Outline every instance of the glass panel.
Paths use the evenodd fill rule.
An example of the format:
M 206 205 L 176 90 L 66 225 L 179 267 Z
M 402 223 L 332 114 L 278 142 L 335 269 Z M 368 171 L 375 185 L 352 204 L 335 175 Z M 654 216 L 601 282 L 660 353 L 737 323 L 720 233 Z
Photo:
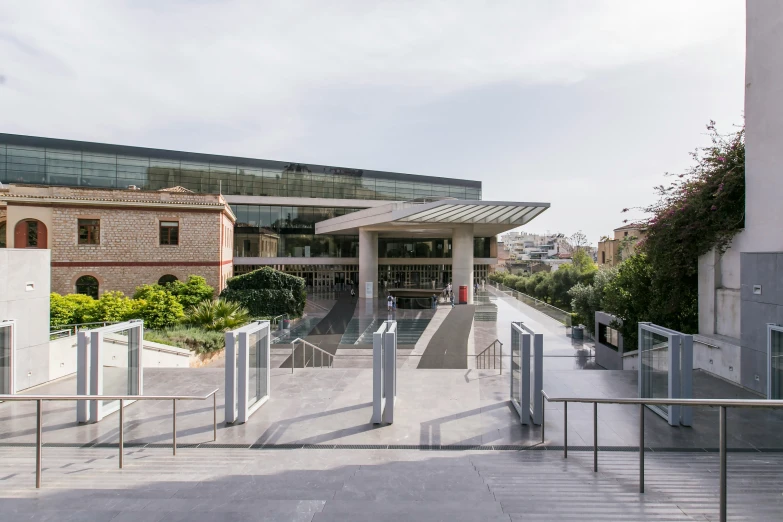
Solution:
M 269 370 L 269 364 L 267 360 L 266 341 L 267 329 L 254 332 L 248 336 L 249 363 L 248 378 L 248 408 L 266 396 L 267 392 L 267 382 Z
M 103 377 L 102 395 L 124 395 L 132 393 L 130 386 L 129 371 L 132 369 L 128 367 L 129 337 L 130 329 L 121 331 L 103 334 L 101 346 L 103 366 L 101 370 Z M 119 402 L 111 400 L 102 400 L 103 407 Z
M 640 343 L 642 372 L 641 398 L 669 398 L 668 379 L 669 342 L 667 337 L 659 334 L 642 329 Z M 653 409 L 660 409 L 664 414 L 668 415 L 669 406 L 657 406 Z
M 11 377 L 12 337 L 13 333 L 11 323 L 4 325 L 0 325 L 0 393 L 5 394 L 10 394 L 14 392 L 11 389 Z
M 511 399 L 519 405 L 520 401 L 521 385 L 521 334 L 512 327 L 511 342 Z
M 783 332 L 776 330 L 771 330 L 770 334 L 770 386 L 771 392 L 768 399 L 774 399 L 778 400 L 783 399 Z

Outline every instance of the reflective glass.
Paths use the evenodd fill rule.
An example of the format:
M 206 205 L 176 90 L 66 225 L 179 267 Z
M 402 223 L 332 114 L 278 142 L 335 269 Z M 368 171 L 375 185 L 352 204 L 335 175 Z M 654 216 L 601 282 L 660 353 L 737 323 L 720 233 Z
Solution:
M 267 358 L 266 342 L 267 330 L 253 332 L 248 337 L 248 349 L 249 357 L 248 380 L 248 408 L 267 395 L 267 381 L 269 377 L 269 362 Z
M 0 325 L 0 393 L 5 394 L 11 394 L 15 391 L 11 389 L 11 379 L 12 337 L 13 333 L 11 324 Z
M 783 332 L 776 330 L 771 330 L 770 335 L 770 386 L 771 392 L 768 398 L 778 400 L 783 399 Z
M 102 353 L 102 364 L 103 384 L 102 395 L 126 395 L 131 393 L 129 373 L 132 369 L 129 365 L 129 336 L 130 330 L 103 334 L 100 346 Z M 119 402 L 112 400 L 104 400 L 102 405 L 106 406 Z
M 512 327 L 511 338 L 511 398 L 516 404 L 521 407 L 521 335 L 517 330 Z
M 667 337 L 654 332 L 642 329 L 640 342 L 641 356 L 641 398 L 669 398 L 668 386 L 669 370 L 669 343 Z M 656 408 L 668 414 L 669 406 L 660 406 Z

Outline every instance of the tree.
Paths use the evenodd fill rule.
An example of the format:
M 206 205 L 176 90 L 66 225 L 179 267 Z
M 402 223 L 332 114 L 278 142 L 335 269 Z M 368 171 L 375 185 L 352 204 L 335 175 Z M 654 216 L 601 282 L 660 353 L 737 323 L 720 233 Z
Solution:
M 576 315 L 576 323 L 585 325 L 589 333 L 594 334 L 595 312 L 605 310 L 604 299 L 604 288 L 613 280 L 617 273 L 617 268 L 606 267 L 597 270 L 594 274 L 593 282 L 588 284 L 582 282 L 578 283 L 568 291 L 569 295 L 572 299 L 571 304 L 571 309 Z
M 214 288 L 208 285 L 204 277 L 196 275 L 190 275 L 186 282 L 176 281 L 164 285 L 164 288 L 177 298 L 180 303 L 186 308 L 194 306 L 202 301 L 211 300 L 214 294 Z
M 136 288 L 135 298 L 141 301 L 136 312 L 139 317 L 144 320 L 145 327 L 155 329 L 167 328 L 176 324 L 184 317 L 184 311 L 182 306 L 175 296 L 158 285 L 143 285 Z
M 265 267 L 249 273 L 234 277 L 228 280 L 227 286 L 219 295 L 223 299 L 241 304 L 255 317 L 269 317 L 285 314 L 295 317 L 301 316 L 304 310 L 306 298 L 306 289 L 304 279 L 275 270 L 270 267 Z
M 616 275 L 604 287 L 603 303 L 605 310 L 622 320 L 622 325 L 616 324 L 612 326 L 622 333 L 625 346 L 629 347 L 636 346 L 638 322 L 643 321 L 659 322 L 661 318 L 655 314 L 653 303 L 655 299 L 651 290 L 654 270 L 645 254 L 638 254 L 627 259 L 618 266 Z
M 109 292 L 104 292 L 91 309 L 89 313 L 90 317 L 90 322 L 118 322 L 126 320 L 133 317 L 139 309 L 138 303 L 127 297 L 121 291 L 111 291 Z
M 589 245 L 588 237 L 580 230 L 568 238 L 568 243 L 571 248 L 571 252 L 573 253 L 581 251 L 585 249 L 585 247 Z

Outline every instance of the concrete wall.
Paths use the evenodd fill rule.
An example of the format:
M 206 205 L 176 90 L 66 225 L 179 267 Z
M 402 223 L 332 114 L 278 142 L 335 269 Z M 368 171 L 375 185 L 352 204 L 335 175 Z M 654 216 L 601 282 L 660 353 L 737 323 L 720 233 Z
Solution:
M 16 249 L 6 248 L 0 250 L 0 319 L 12 319 L 16 321 L 16 351 L 14 355 L 15 375 L 15 387 L 17 391 L 48 381 L 49 375 L 49 359 L 48 354 L 49 332 L 50 251 L 45 249 Z
M 142 356 L 143 368 L 166 368 L 189 367 L 193 356 L 189 350 L 148 341 L 144 341 Z M 47 380 L 52 380 L 76 373 L 77 345 L 77 335 L 54 340 L 49 343 L 49 372 Z M 127 344 L 120 339 L 104 338 L 104 364 L 119 367 L 127 367 Z

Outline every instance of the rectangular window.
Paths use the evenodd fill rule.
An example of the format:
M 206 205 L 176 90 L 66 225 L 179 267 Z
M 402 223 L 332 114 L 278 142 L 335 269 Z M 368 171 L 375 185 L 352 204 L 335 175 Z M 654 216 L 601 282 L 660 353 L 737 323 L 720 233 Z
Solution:
M 607 325 L 599 323 L 599 342 L 602 344 L 607 346 L 616 351 L 620 350 L 619 349 L 619 332 L 612 328 Z
M 96 245 L 100 244 L 100 219 L 78 219 L 78 244 Z
M 175 221 L 160 221 L 160 245 L 179 245 L 179 222 Z

